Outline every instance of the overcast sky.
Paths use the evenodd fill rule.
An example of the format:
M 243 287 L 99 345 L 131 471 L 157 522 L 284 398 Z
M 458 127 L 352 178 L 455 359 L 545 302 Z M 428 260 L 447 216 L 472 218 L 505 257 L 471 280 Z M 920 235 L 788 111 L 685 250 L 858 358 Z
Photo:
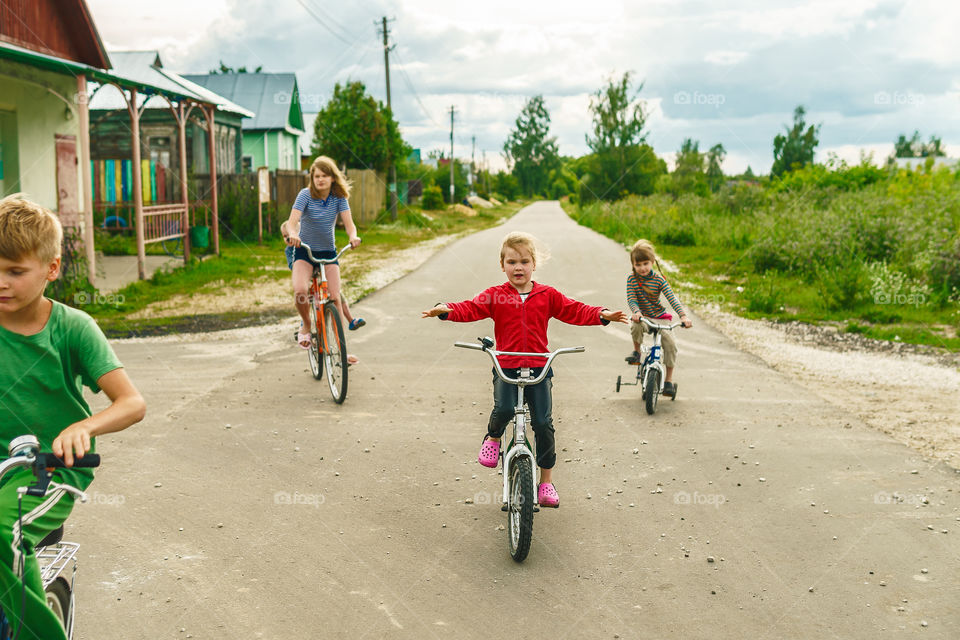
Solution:
M 478 161 L 484 152 L 491 166 L 502 166 L 502 146 L 527 98 L 542 93 L 562 155 L 578 156 L 588 152 L 584 137 L 590 126 L 589 98 L 612 77 L 628 71 L 645 84 L 639 96 L 647 102 L 649 143 L 669 161 L 686 136 L 699 141 L 702 150 L 721 142 L 729 153 L 723 170 L 736 174 L 750 165 L 756 173 L 767 173 L 772 163 L 772 139 L 791 121 L 794 107 L 803 103 L 810 123 L 822 123 L 818 161 L 833 152 L 855 163 L 861 150 L 873 151 L 878 161 L 890 154 L 895 137 L 918 129 L 925 140 L 933 133 L 941 137 L 952 157 L 960 156 L 960 4 L 954 0 L 690 1 L 666 0 L 573 2 L 530 0 L 456 2 L 449 0 L 340 0 L 86 0 L 108 50 L 158 49 L 166 67 L 181 73 L 206 72 L 223 63 L 274 72 L 296 72 L 305 111 L 318 111 L 331 95 L 334 83 L 360 79 L 375 98 L 385 101 L 384 58 L 378 20 L 387 15 L 390 21 L 392 104 L 406 140 L 424 151 L 449 147 L 449 107 L 456 106 L 455 156 L 469 158 L 474 135 Z

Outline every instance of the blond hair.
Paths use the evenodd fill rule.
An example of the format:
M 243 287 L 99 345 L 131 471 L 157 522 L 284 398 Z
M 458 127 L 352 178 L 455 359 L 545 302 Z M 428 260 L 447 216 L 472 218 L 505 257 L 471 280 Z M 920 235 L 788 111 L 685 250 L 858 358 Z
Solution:
M 317 200 L 321 197 L 314 184 L 314 176 L 316 170 L 321 170 L 324 174 L 333 177 L 330 194 L 343 198 L 348 199 L 351 185 L 334 161 L 330 158 L 326 156 L 318 156 L 311 165 L 309 172 L 310 185 L 309 185 L 311 196 Z
M 520 247 L 525 247 L 530 254 L 535 266 L 541 261 L 545 261 L 550 257 L 545 247 L 538 246 L 538 242 L 535 237 L 528 233 L 516 231 L 510 233 L 503 238 L 500 254 L 500 263 L 503 264 L 506 249 L 509 248 L 516 250 Z
M 58 218 L 47 209 L 26 199 L 22 194 L 14 194 L 0 200 L 0 257 L 15 261 L 34 255 L 43 263 L 49 263 L 60 256 L 63 236 L 62 226 Z
M 655 249 L 652 243 L 645 239 L 639 239 L 630 250 L 631 264 L 648 260 L 652 262 L 656 261 L 656 254 Z

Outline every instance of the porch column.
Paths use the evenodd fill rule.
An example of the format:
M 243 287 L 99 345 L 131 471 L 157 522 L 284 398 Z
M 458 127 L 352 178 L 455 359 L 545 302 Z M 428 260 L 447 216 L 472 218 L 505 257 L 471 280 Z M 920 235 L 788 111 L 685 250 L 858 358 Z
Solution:
M 138 269 L 139 280 L 144 280 L 146 276 L 145 263 L 145 235 L 143 209 L 140 136 L 139 127 L 140 112 L 137 103 L 137 88 L 131 88 L 128 109 L 131 118 L 132 140 L 132 157 L 133 191 L 135 210 Z
M 76 103 L 79 129 L 80 159 L 81 168 L 80 173 L 83 184 L 83 238 L 88 270 L 88 279 L 91 284 L 95 283 L 96 274 L 92 186 L 89 123 L 89 109 L 87 93 L 87 78 L 82 74 L 77 76 Z
M 213 222 L 213 243 L 214 253 L 219 255 L 220 251 L 219 240 L 219 230 L 217 172 L 215 134 L 215 105 L 209 105 L 203 109 L 207 115 L 207 124 L 209 160 L 211 181 L 211 203 Z
M 188 263 L 190 258 L 189 197 L 187 180 L 186 131 L 186 124 L 189 114 L 189 110 L 185 110 L 183 101 L 178 104 L 177 117 L 178 127 L 179 173 L 181 188 L 181 197 L 184 207 L 184 213 L 181 227 L 185 234 L 182 240 L 184 249 L 184 264 Z

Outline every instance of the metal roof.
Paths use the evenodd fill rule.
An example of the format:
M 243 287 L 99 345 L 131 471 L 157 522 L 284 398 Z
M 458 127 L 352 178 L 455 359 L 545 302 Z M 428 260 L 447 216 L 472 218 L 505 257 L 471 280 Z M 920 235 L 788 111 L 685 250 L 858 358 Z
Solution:
M 211 91 L 190 81 L 175 73 L 163 68 L 159 54 L 156 50 L 140 51 L 110 52 L 110 58 L 114 66 L 113 70 L 92 79 L 102 84 L 109 82 L 116 82 L 122 86 L 136 85 L 142 93 L 152 96 L 147 100 L 149 108 L 167 108 L 167 103 L 159 95 L 167 96 L 175 100 L 182 99 L 190 99 L 199 102 L 216 105 L 218 110 L 237 114 L 243 117 L 250 118 L 254 117 L 254 113 Z M 118 92 L 100 89 L 92 97 L 89 105 L 91 110 L 105 110 L 126 109 L 126 103 Z
M 243 130 L 271 130 L 282 129 L 298 135 L 305 132 L 295 73 L 226 73 L 224 74 L 183 74 L 185 78 L 233 101 L 255 112 L 256 116 L 242 123 Z

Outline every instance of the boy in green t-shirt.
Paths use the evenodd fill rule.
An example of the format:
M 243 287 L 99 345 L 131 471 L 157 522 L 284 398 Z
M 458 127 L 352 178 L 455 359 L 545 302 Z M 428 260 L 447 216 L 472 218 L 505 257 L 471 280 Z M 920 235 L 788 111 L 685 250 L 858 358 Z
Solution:
M 143 419 L 146 405 L 97 325 L 87 314 L 44 297 L 45 286 L 59 277 L 62 231 L 59 221 L 51 212 L 17 195 L 0 200 L 0 455 L 5 455 L 10 441 L 20 435 L 35 434 L 43 451 L 52 451 L 71 467 L 75 459 L 94 449 L 94 437 L 123 429 Z M 0 605 L 21 639 L 66 640 L 65 631 L 47 605 L 33 548 L 37 542 L 64 523 L 74 504 L 71 494 L 58 490 L 43 497 L 24 495 L 18 511 L 18 487 L 32 484 L 35 476 L 26 468 L 4 477 L 0 489 Z M 85 489 L 94 477 L 91 469 L 65 469 L 54 472 L 54 481 Z M 82 386 L 105 391 L 112 404 L 94 415 L 83 397 Z

